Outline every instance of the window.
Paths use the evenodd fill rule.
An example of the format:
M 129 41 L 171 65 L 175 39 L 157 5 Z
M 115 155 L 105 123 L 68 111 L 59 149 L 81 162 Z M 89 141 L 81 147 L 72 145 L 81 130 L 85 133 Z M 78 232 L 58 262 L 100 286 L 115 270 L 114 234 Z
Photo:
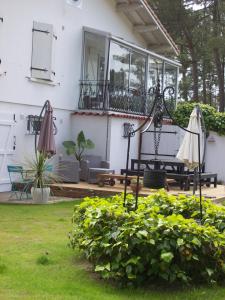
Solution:
M 148 90 L 152 88 L 156 87 L 158 79 L 159 81 L 160 79 L 160 85 L 162 85 L 162 81 L 163 67 L 163 62 L 159 60 L 154 59 L 150 57 L 149 58 L 149 66 L 148 83 Z
M 124 89 L 128 89 L 129 85 L 129 72 L 130 54 L 127 48 L 126 48 L 114 43 L 111 43 L 110 52 L 110 84 L 118 88 L 119 87 Z
M 81 109 L 87 109 L 108 110 L 139 114 L 147 114 L 151 111 L 154 100 L 154 91 L 159 79 L 161 91 L 170 84 L 177 90 L 177 83 L 178 67 L 171 62 L 157 54 L 151 53 L 146 50 L 131 44 L 118 40 L 118 38 L 110 36 L 109 34 L 92 29 L 84 28 L 84 40 L 82 70 L 82 80 L 80 84 L 80 97 L 78 107 Z M 176 101 L 174 92 L 171 98 L 171 93 L 167 99 L 173 108 Z
M 130 88 L 137 89 L 146 87 L 145 86 L 145 82 L 146 78 L 145 79 L 146 73 L 146 57 L 138 53 L 134 52 L 132 52 L 131 55 L 130 74 Z
M 109 64 L 110 68 L 110 85 L 124 89 L 133 89 L 137 90 L 145 87 L 146 65 L 146 61 L 147 57 L 141 54 L 130 49 L 113 42 L 111 43 L 110 52 Z
M 169 86 L 174 88 L 176 92 L 177 78 L 177 67 L 174 66 L 166 63 L 165 62 L 164 79 L 164 87 L 165 87 Z
M 84 80 L 93 81 L 97 81 L 104 80 L 105 76 L 105 49 L 106 41 L 105 37 L 88 32 L 84 32 L 84 77 L 83 75 Z
M 55 75 L 52 64 L 53 55 L 53 42 L 54 40 L 53 25 L 37 22 L 33 22 L 33 29 L 32 52 L 31 73 L 31 77 L 34 78 L 53 81 Z

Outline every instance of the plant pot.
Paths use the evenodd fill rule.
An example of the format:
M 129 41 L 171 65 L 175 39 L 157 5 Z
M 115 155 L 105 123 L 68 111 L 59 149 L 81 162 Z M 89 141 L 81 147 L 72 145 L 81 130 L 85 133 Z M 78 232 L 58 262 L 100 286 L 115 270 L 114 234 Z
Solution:
M 50 192 L 50 188 L 49 187 L 41 188 L 36 188 L 32 187 L 31 189 L 31 193 L 32 197 L 34 203 L 39 203 L 39 204 L 43 203 L 47 203 L 49 199 Z
M 166 171 L 164 170 L 153 170 L 145 169 L 144 172 L 144 180 L 143 178 L 144 187 L 152 188 L 154 189 L 158 189 L 165 188 L 166 184 Z
M 131 182 L 130 187 L 134 194 L 135 192 L 135 195 L 138 188 L 138 192 L 142 189 L 143 185 L 144 184 L 140 183 L 139 184 L 137 187 L 137 183 L 132 183 Z

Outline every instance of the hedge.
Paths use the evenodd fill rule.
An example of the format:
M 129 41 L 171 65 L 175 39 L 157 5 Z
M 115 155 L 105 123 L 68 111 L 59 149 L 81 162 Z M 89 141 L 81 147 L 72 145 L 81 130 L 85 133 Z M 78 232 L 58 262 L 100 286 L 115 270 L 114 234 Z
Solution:
M 80 206 L 75 208 L 73 218 L 73 230 L 70 234 L 70 243 L 73 248 L 78 248 L 93 264 L 95 272 L 99 273 L 103 279 L 112 279 L 122 285 L 139 285 L 151 283 L 156 281 L 186 283 L 221 282 L 225 277 L 225 237 L 223 233 L 225 226 L 225 208 L 217 206 L 204 199 L 203 208 L 203 225 L 199 225 L 199 198 L 181 195 L 177 196 L 168 195 L 164 190 L 148 197 L 139 199 L 139 206 L 137 210 L 128 212 L 123 206 L 123 195 L 119 195 L 112 198 L 86 198 Z M 128 194 L 128 200 L 133 203 L 133 196 Z
M 216 111 L 216 109 L 209 105 L 203 104 L 193 103 L 195 102 L 179 102 L 176 110 L 174 113 L 174 118 L 177 124 L 184 127 L 187 127 L 190 115 L 192 111 L 196 104 L 198 104 L 200 107 L 202 111 L 206 128 L 207 132 L 212 131 L 216 132 L 220 135 L 225 135 L 225 113 L 220 113 Z

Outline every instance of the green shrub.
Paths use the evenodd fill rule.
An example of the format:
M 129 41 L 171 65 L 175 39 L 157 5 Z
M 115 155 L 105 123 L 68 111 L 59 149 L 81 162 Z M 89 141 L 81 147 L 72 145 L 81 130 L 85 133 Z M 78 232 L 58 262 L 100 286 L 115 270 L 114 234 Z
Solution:
M 206 128 L 207 131 L 214 131 L 218 133 L 220 135 L 225 135 L 225 113 L 220 113 L 216 111 L 216 109 L 209 105 L 203 104 L 193 103 L 195 102 L 180 102 L 177 107 L 176 111 L 174 113 L 174 118 L 177 124 L 183 127 L 187 127 L 190 116 L 191 113 L 196 104 L 198 104 L 201 108 L 203 115 Z
M 225 209 L 214 205 L 205 199 L 203 205 L 204 216 L 203 225 L 198 225 L 199 213 L 199 199 L 182 195 L 175 197 L 162 191 L 145 198 L 139 198 L 139 206 L 137 210 L 128 212 L 123 206 L 123 195 L 107 199 L 101 198 L 87 198 L 75 209 L 73 220 L 74 227 L 70 235 L 70 241 L 73 248 L 77 247 L 93 263 L 95 271 L 99 273 L 103 278 L 112 279 L 122 284 L 131 284 L 138 285 L 158 280 L 187 283 L 194 282 L 216 282 L 225 278 L 225 237 L 222 232 L 225 227 Z M 132 195 L 127 195 L 130 203 L 134 200 Z

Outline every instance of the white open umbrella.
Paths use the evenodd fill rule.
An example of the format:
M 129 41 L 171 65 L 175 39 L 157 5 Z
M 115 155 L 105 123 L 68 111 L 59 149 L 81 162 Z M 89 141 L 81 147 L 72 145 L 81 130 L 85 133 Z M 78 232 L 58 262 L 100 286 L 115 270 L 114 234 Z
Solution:
M 202 130 L 201 113 L 199 113 L 198 108 L 199 107 L 195 107 L 192 112 L 190 117 L 189 122 L 187 129 L 188 131 L 186 132 L 183 140 L 177 155 L 176 157 L 180 160 L 185 163 L 188 168 L 188 169 L 192 170 L 199 166 L 199 149 L 198 147 L 200 146 L 200 163 L 202 163 L 202 161 L 204 150 L 204 135 Z M 201 145 L 198 145 L 198 133 L 200 138 L 199 140 L 200 144 Z M 197 133 L 197 134 L 193 134 L 193 133 Z

